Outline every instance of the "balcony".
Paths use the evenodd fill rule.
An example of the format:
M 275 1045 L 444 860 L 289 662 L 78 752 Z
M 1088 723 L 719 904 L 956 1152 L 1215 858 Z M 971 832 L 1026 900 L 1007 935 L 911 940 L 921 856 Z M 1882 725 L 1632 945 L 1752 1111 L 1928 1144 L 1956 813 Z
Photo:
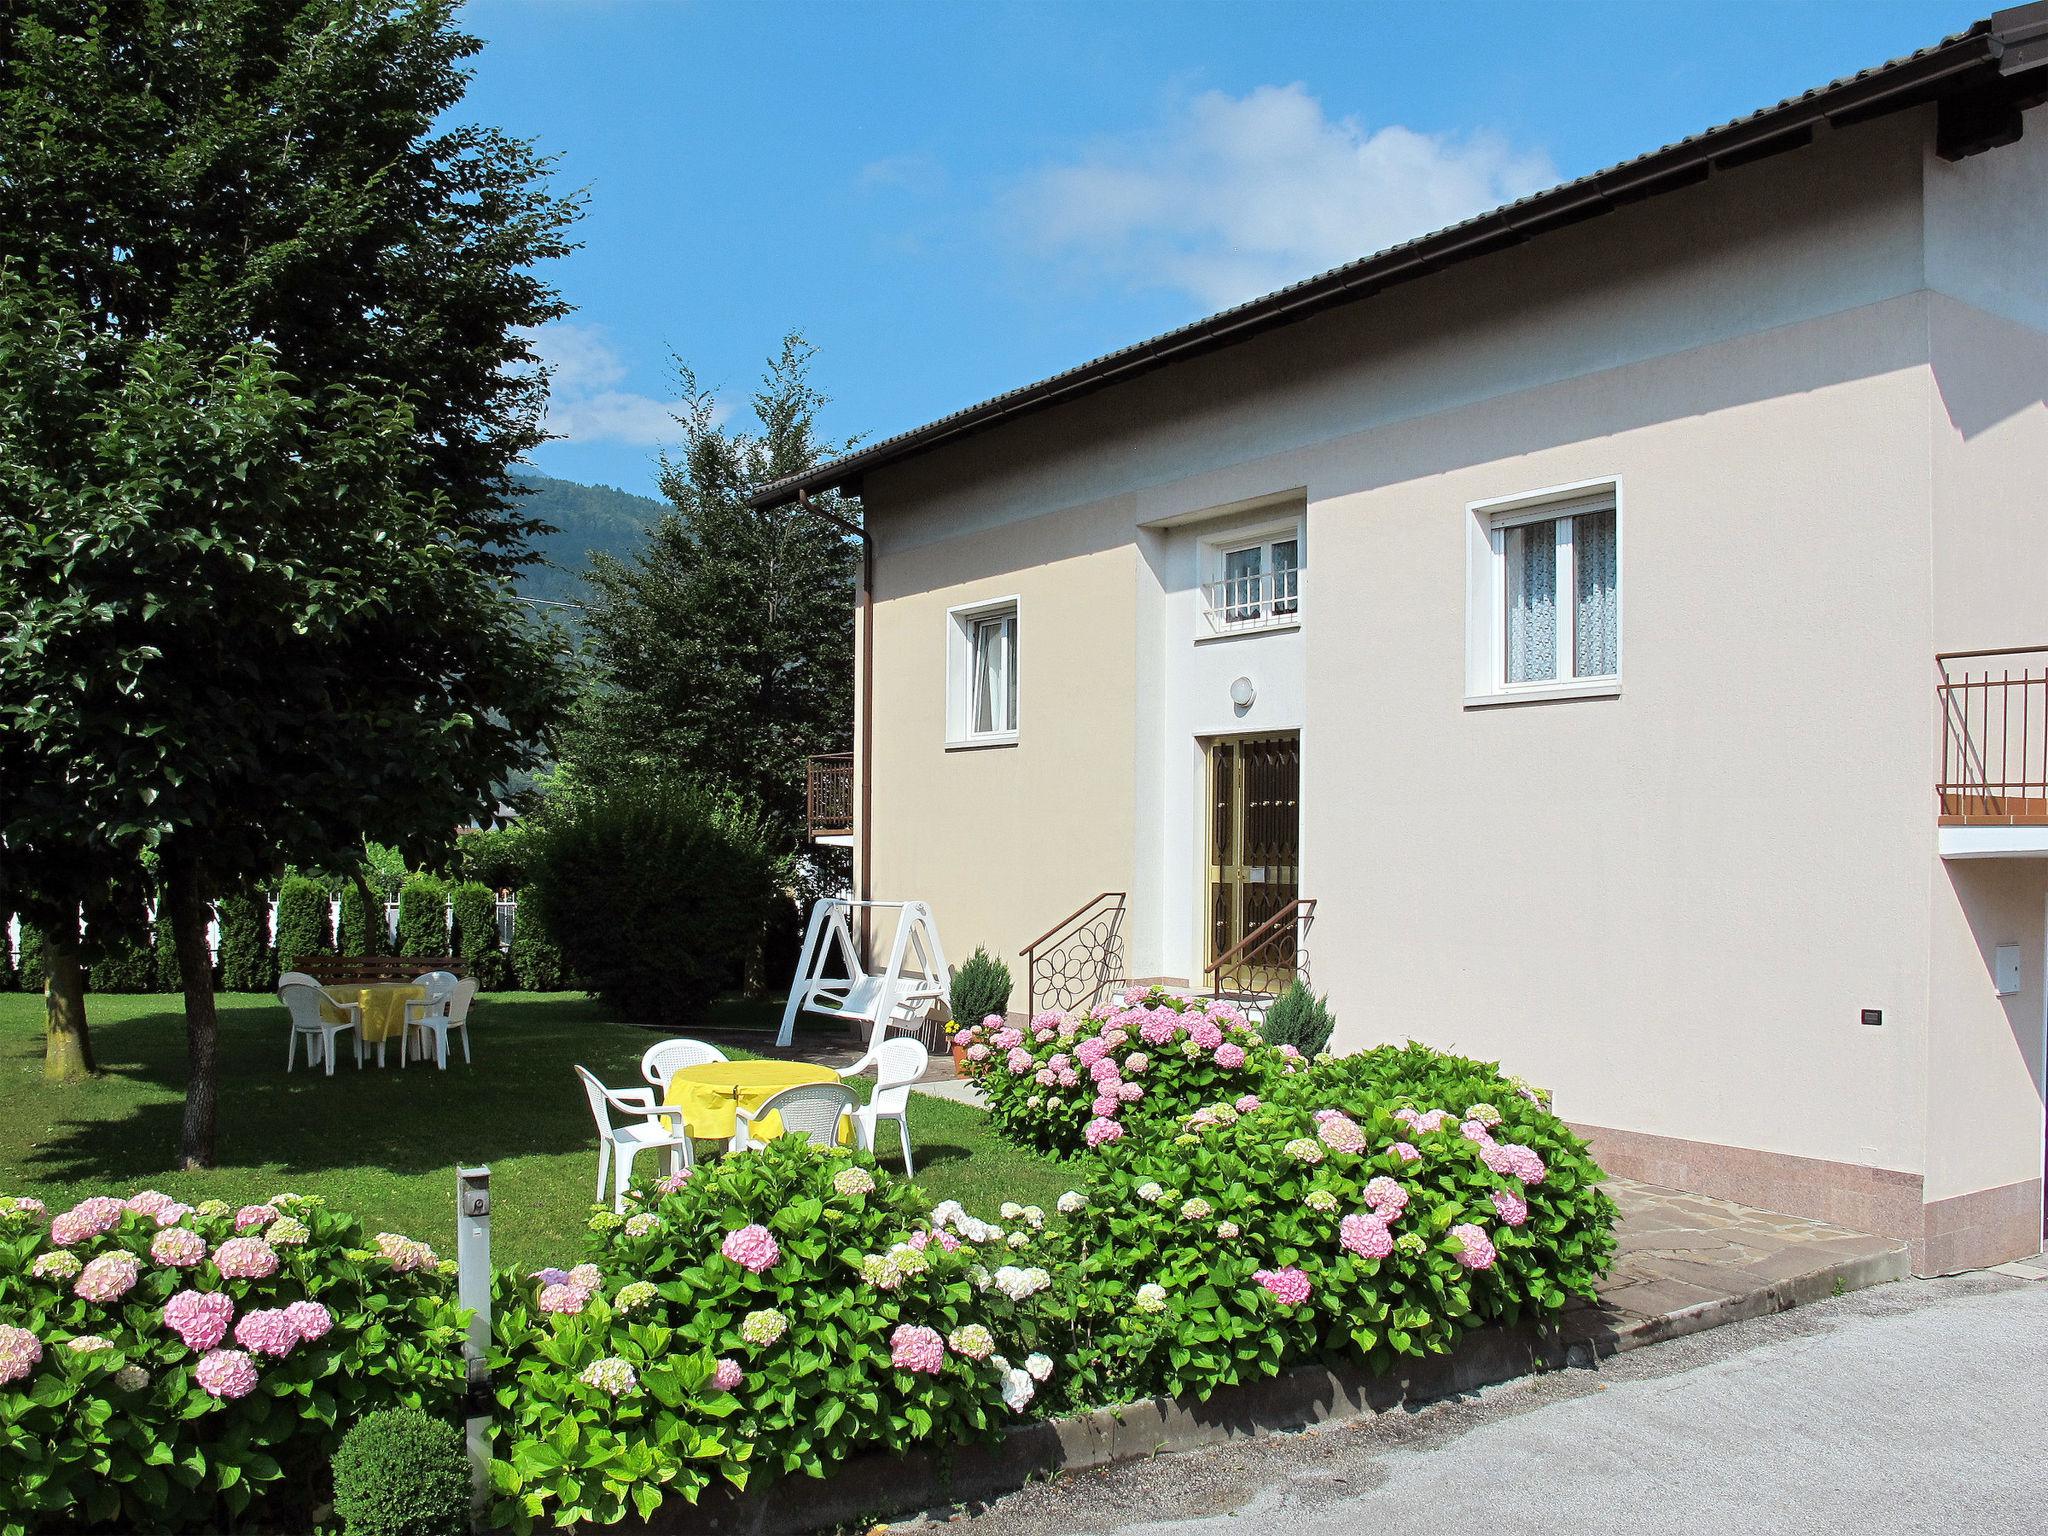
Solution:
M 1302 567 L 1287 567 L 1270 571 L 1230 576 L 1200 585 L 1206 635 L 1224 635 L 1295 626 L 1300 622 Z
M 1949 653 L 1937 657 L 1942 735 L 1940 767 L 1936 789 L 1940 848 L 1944 857 L 2048 856 L 2048 646 Z
M 811 840 L 824 846 L 851 846 L 854 829 L 854 758 L 851 752 L 812 756 L 806 763 L 807 820 Z

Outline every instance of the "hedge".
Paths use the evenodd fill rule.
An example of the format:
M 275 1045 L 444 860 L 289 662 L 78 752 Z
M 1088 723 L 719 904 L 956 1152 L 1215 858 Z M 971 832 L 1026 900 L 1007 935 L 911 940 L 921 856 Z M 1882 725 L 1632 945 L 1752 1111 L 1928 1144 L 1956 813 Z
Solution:
M 407 878 L 399 893 L 397 946 L 399 954 L 417 957 L 446 955 L 449 951 L 446 911 L 447 889 L 437 877 L 415 873 Z
M 276 988 L 278 971 L 275 955 L 267 939 L 268 914 L 266 901 L 260 894 L 245 892 L 224 897 L 217 906 L 220 932 L 219 965 L 222 990 L 234 992 L 267 992 Z
M 349 955 L 374 955 L 386 952 L 388 948 L 386 916 L 380 905 L 374 909 L 365 902 L 361 888 L 352 880 L 343 884 L 339 898 L 338 952 Z
M 454 933 L 454 953 L 463 960 L 468 971 L 484 990 L 502 990 L 509 976 L 509 968 L 499 943 L 495 892 L 488 886 L 478 881 L 468 881 L 453 887 L 449 894 Z
M 44 991 L 47 979 L 43 964 L 43 937 L 38 929 L 24 921 L 20 924 L 19 943 L 19 960 L 15 977 L 17 988 L 23 992 L 40 993 Z
M 169 919 L 168 902 L 160 897 L 157 904 L 157 916 L 154 926 L 152 977 L 154 990 L 169 993 L 178 993 L 183 991 L 183 971 L 177 952 L 174 928 Z M 212 979 L 209 974 L 208 981 L 210 987 Z
M 301 959 L 332 953 L 329 919 L 329 899 L 327 889 L 317 881 L 301 875 L 290 875 L 283 881 L 278 894 L 275 927 L 277 959 L 280 971 L 298 969 Z
M 513 985 L 524 992 L 551 992 L 562 990 L 573 984 L 560 948 L 552 938 L 537 904 L 522 899 L 515 914 L 513 937 L 507 955 Z

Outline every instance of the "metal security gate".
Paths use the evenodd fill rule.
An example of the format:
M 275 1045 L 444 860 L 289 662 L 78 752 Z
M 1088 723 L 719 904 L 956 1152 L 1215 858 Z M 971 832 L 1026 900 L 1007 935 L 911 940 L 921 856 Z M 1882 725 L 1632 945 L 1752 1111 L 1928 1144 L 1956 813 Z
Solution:
M 1300 809 L 1300 756 L 1298 735 L 1221 739 L 1209 743 L 1209 866 L 1210 919 L 1209 964 L 1213 968 L 1264 923 L 1292 907 L 1299 895 Z M 1243 955 L 1251 991 L 1278 991 L 1296 972 L 1297 929 L 1292 923 L 1281 923 L 1253 952 Z

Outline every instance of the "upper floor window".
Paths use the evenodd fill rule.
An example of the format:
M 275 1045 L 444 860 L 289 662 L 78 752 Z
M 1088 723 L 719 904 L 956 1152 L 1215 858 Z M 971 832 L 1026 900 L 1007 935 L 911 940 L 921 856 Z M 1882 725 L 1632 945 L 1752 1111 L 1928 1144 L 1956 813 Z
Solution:
M 1621 595 L 1619 487 L 1605 483 L 1473 506 L 1475 569 L 1468 615 L 1468 695 L 1473 702 L 1499 702 L 1519 698 L 1615 692 L 1620 676 Z
M 1208 572 L 1202 587 L 1204 615 L 1212 632 L 1226 633 L 1299 621 L 1302 541 L 1298 524 L 1285 530 L 1247 538 L 1214 541 L 1208 548 Z
M 948 743 L 954 745 L 996 745 L 1015 741 L 1018 728 L 1018 602 L 1013 597 L 994 603 L 966 606 L 949 612 L 948 643 Z

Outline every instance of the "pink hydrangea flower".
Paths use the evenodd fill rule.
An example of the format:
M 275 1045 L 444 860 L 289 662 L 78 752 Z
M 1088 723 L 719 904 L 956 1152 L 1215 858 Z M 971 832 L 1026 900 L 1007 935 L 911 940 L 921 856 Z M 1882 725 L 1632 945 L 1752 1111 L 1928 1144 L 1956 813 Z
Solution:
M 1091 1068 L 1106 1055 L 1107 1047 L 1099 1037 L 1082 1041 L 1075 1047 L 1074 1056 L 1080 1066 Z
M 1089 1075 L 1096 1084 L 1111 1088 L 1122 1080 L 1121 1072 L 1115 1060 L 1105 1056 L 1095 1061 L 1089 1069 Z
M 1189 1037 L 1195 1045 L 1206 1051 L 1213 1051 L 1224 1043 L 1224 1035 L 1222 1029 L 1211 1020 L 1204 1018 L 1190 1028 Z
M 974 1043 L 976 1038 L 976 1032 L 971 1026 L 958 1030 L 952 1037 L 952 1042 L 964 1048 Z
M 1249 1114 L 1258 1110 L 1261 1106 L 1261 1100 L 1254 1094 L 1245 1094 L 1235 1101 L 1234 1108 L 1241 1114 Z
M 1036 1060 L 1029 1051 L 1020 1045 L 1009 1049 L 1006 1059 L 1007 1068 L 1012 1075 L 1020 1076 L 1033 1070 Z
M 1440 1109 L 1433 1109 L 1412 1117 L 1409 1122 L 1417 1133 L 1428 1133 L 1436 1131 L 1451 1118 L 1448 1111 Z
M 969 1059 L 978 1063 L 986 1061 L 990 1054 L 989 1048 L 984 1044 L 977 1042 L 967 1048 L 966 1054 Z
M 1045 1010 L 1036 1015 L 1032 1021 L 1033 1029 L 1056 1030 L 1062 1019 L 1062 1014 L 1056 1010 Z
M 1042 1087 L 1053 1087 L 1057 1080 L 1057 1074 L 1049 1067 L 1038 1069 L 1034 1076 L 1035 1082 Z
M 1252 1278 L 1281 1304 L 1291 1306 L 1306 1303 L 1311 1293 L 1311 1283 L 1306 1273 L 1297 1267 L 1289 1266 L 1271 1270 L 1257 1270 Z
M 115 1229 L 126 1212 L 122 1201 L 105 1196 L 94 1196 L 83 1200 L 55 1218 L 51 1225 L 51 1242 L 67 1247 L 105 1234 Z
M 1167 1045 L 1174 1039 L 1178 1028 L 1178 1020 L 1170 1013 L 1156 1012 L 1149 1015 L 1139 1026 L 1139 1037 L 1146 1043 L 1156 1047 Z
M 168 1224 L 163 1213 L 176 1207 L 178 1203 L 171 1197 L 156 1190 L 144 1190 L 130 1196 L 123 1202 L 125 1209 L 130 1212 L 147 1216 L 156 1221 L 160 1226 Z
M 1297 1047 L 1290 1043 L 1280 1045 L 1278 1049 L 1283 1058 L 1291 1062 L 1301 1059 L 1301 1053 Z
M 1116 1099 L 1124 1103 L 1138 1102 L 1144 1098 L 1145 1090 L 1141 1084 L 1125 1081 L 1118 1084 L 1115 1090 Z
M 1458 1263 L 1469 1270 L 1482 1271 L 1489 1269 L 1494 1265 L 1497 1256 L 1495 1246 L 1483 1229 L 1474 1224 L 1467 1223 L 1453 1226 L 1449 1234 L 1458 1239 L 1461 1245 L 1455 1256 Z
M 278 1213 L 272 1205 L 245 1205 L 236 1212 L 234 1224 L 237 1231 L 242 1232 L 265 1226 L 277 1218 Z
M 1373 1259 L 1383 1259 L 1393 1251 L 1394 1241 L 1386 1222 L 1377 1215 L 1351 1214 L 1344 1217 L 1340 1223 L 1340 1243 L 1343 1248 L 1362 1257 Z
M 567 1273 L 564 1283 L 582 1291 L 586 1297 L 594 1295 L 602 1289 L 603 1279 L 602 1273 L 596 1264 L 578 1264 Z
M 766 1227 L 754 1222 L 727 1235 L 721 1247 L 724 1256 L 755 1274 L 762 1273 L 778 1264 L 781 1256 L 779 1244 Z
M 1123 999 L 1126 1004 L 1134 1006 L 1144 1001 L 1148 994 L 1148 988 L 1134 985 L 1127 988 L 1123 994 Z
M 1390 1150 L 1405 1164 L 1421 1160 L 1421 1152 L 1410 1143 L 1402 1141 L 1393 1144 Z
M 529 1277 L 542 1287 L 552 1285 L 567 1284 L 569 1280 L 569 1271 L 557 1267 L 550 1266 L 534 1273 Z
M 984 1016 L 981 1022 L 981 1027 L 988 1030 L 1000 1030 L 1004 1025 L 1005 1021 L 1003 1015 L 992 1012 Z
M 73 1293 L 88 1301 L 104 1304 L 120 1300 L 135 1286 L 141 1265 L 134 1255 L 121 1251 L 101 1255 L 88 1263 L 73 1284 Z
M 1396 1221 L 1407 1209 L 1410 1197 L 1407 1191 L 1398 1181 L 1383 1175 L 1370 1180 L 1364 1191 L 1365 1200 L 1377 1216 L 1388 1222 Z
M 1012 1027 L 1005 1027 L 995 1031 L 989 1042 L 994 1049 L 1007 1051 L 1021 1046 L 1023 1042 L 1022 1030 Z
M 1487 1156 L 1488 1167 L 1518 1178 L 1528 1185 L 1541 1184 L 1548 1172 L 1540 1156 L 1531 1148 L 1518 1144 L 1496 1144 L 1492 1151 L 1498 1156 Z
M 324 1337 L 333 1327 L 333 1315 L 324 1304 L 308 1300 L 301 1300 L 290 1304 L 284 1309 L 302 1339 L 309 1343 Z
M 194 1267 L 206 1258 L 207 1248 L 205 1241 L 198 1233 L 184 1227 L 167 1227 L 158 1231 L 152 1240 L 150 1254 L 153 1262 L 179 1268 Z
M 302 1341 L 299 1330 L 286 1308 L 256 1309 L 244 1313 L 235 1325 L 234 1336 L 237 1342 L 254 1353 L 279 1358 L 286 1356 Z
M 1497 1189 L 1491 1193 L 1491 1199 L 1499 1219 L 1508 1227 L 1518 1228 L 1525 1224 L 1530 1211 L 1524 1197 Z
M 687 1184 L 693 1173 L 693 1168 L 685 1167 L 663 1176 L 657 1180 L 656 1187 L 661 1194 L 673 1194 L 678 1192 Z
M 1106 1117 L 1098 1116 L 1087 1123 L 1083 1130 L 1084 1142 L 1089 1148 L 1096 1148 L 1117 1141 L 1125 1134 L 1124 1127 L 1116 1120 Z
M 744 1382 L 744 1374 L 737 1361 L 729 1357 L 721 1357 L 717 1360 L 711 1381 L 715 1390 L 728 1393 L 736 1391 Z
M 377 1233 L 374 1239 L 377 1250 L 396 1273 L 407 1273 L 435 1267 L 437 1260 L 433 1250 L 426 1244 L 395 1233 Z
M 163 1314 L 165 1325 L 178 1335 L 187 1348 L 199 1351 L 211 1350 L 226 1336 L 234 1311 L 231 1299 L 223 1293 L 188 1290 L 172 1295 L 166 1305 Z
M 1080 1020 L 1070 1015 L 1062 1017 L 1057 1027 L 1057 1033 L 1060 1039 L 1071 1039 L 1080 1031 Z
M 1460 1134 L 1466 1139 L 1484 1148 L 1494 1145 L 1494 1141 L 1487 1127 L 1477 1120 L 1466 1120 L 1459 1125 Z
M 1065 1051 L 1053 1055 L 1047 1062 L 1047 1067 L 1055 1073 L 1066 1072 L 1074 1064 L 1072 1059 Z
M 27 1377 L 41 1360 L 44 1352 L 41 1341 L 30 1331 L 16 1326 L 0 1324 L 0 1385 L 7 1385 Z
M 1242 1047 L 1233 1042 L 1226 1042 L 1216 1047 L 1214 1057 L 1216 1065 L 1227 1070 L 1235 1070 L 1242 1067 L 1246 1060 L 1246 1053 Z
M 1094 1099 L 1091 1108 L 1093 1114 L 1100 1117 L 1111 1117 L 1117 1114 L 1120 1108 L 1120 1101 L 1114 1092 L 1100 1094 Z
M 590 1294 L 576 1286 L 563 1282 L 543 1286 L 538 1295 L 537 1306 L 544 1312 L 560 1315 L 577 1315 L 586 1307 Z
M 277 1271 L 280 1263 L 276 1252 L 264 1239 L 244 1236 L 228 1239 L 214 1251 L 213 1260 L 215 1268 L 224 1278 L 255 1279 L 269 1277 Z
M 892 1365 L 899 1369 L 926 1374 L 939 1374 L 943 1367 L 945 1347 L 940 1334 L 932 1328 L 900 1323 L 891 1334 Z
M 198 1385 L 212 1397 L 227 1400 L 241 1399 L 254 1391 L 259 1381 L 258 1373 L 250 1356 L 242 1351 L 230 1349 L 213 1349 L 203 1356 L 193 1373 Z
M 1080 1080 L 1078 1072 L 1068 1068 L 1058 1073 L 1058 1085 L 1064 1088 L 1071 1088 L 1077 1086 Z
M 1365 1151 L 1366 1140 L 1363 1130 L 1353 1120 L 1339 1112 L 1328 1112 L 1317 1116 L 1317 1134 L 1320 1140 L 1334 1151 L 1356 1154 Z

